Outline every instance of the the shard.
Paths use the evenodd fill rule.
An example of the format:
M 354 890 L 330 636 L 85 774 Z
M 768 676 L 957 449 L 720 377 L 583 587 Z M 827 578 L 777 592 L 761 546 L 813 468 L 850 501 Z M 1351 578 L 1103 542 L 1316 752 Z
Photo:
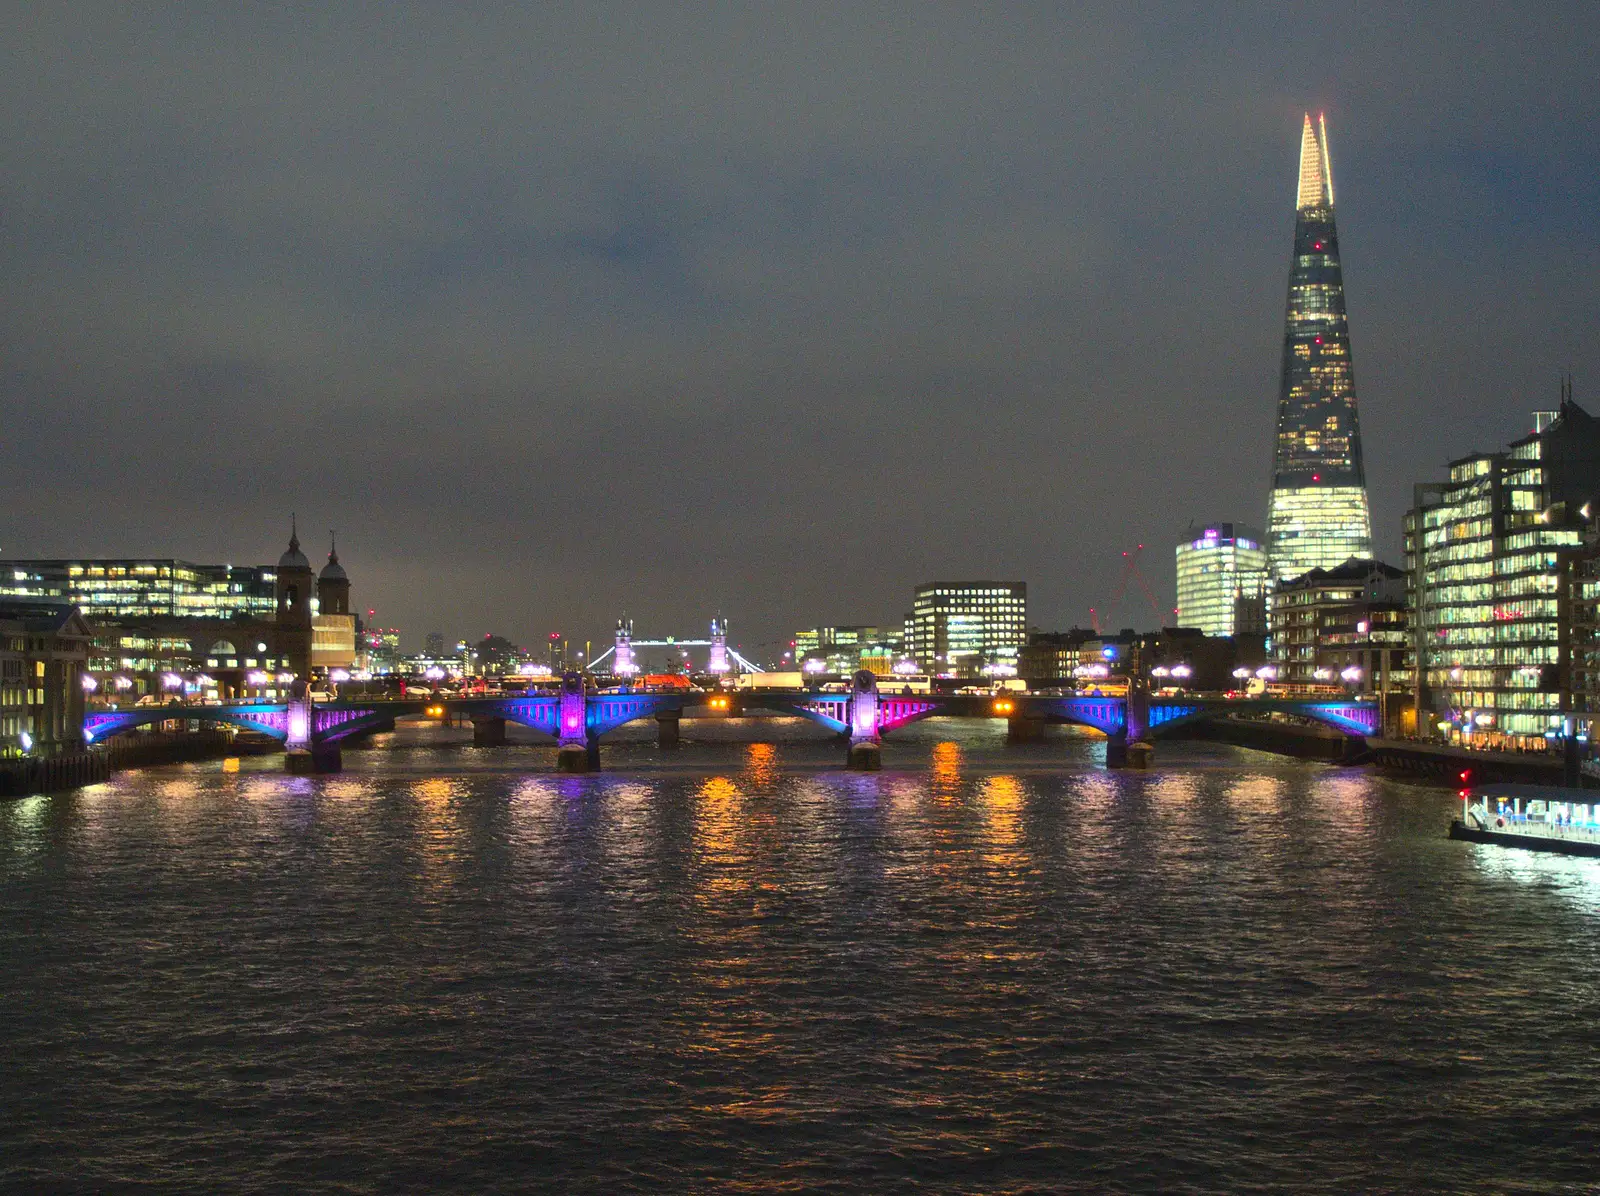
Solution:
M 1313 121 L 1308 113 L 1303 126 L 1294 251 L 1289 279 L 1272 491 L 1268 519 L 1268 548 L 1275 576 L 1293 578 L 1313 568 L 1334 568 L 1352 557 L 1371 559 L 1371 525 L 1362 459 L 1350 347 L 1334 211 L 1334 194 L 1324 118 Z

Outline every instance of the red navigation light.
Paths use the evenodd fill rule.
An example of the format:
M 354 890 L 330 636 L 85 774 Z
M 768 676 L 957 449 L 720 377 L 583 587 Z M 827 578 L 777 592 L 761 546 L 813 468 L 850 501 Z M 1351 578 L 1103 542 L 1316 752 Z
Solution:
M 1463 784 L 1467 784 L 1470 783 L 1471 773 L 1471 769 L 1464 769 L 1460 772 L 1459 777 Z
M 1316 241 L 1313 246 L 1315 250 L 1323 250 L 1323 241 Z
M 1313 482 L 1320 482 L 1320 474 L 1313 474 Z

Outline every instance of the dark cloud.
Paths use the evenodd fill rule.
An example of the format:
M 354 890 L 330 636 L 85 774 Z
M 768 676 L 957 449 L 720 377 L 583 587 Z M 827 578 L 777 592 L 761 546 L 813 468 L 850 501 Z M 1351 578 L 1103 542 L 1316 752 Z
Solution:
M 952 574 L 1027 578 L 1039 624 L 1070 624 L 1109 592 L 1123 546 L 1151 543 L 1150 573 L 1171 592 L 1171 541 L 1190 517 L 1264 518 L 1300 110 L 1328 107 L 1364 437 L 1381 549 L 1392 556 L 1409 487 L 1453 456 L 1512 437 L 1570 367 L 1585 398 L 1597 361 L 1592 6 L 1545 4 L 1536 22 L 1502 5 L 1329 7 L 1167 5 L 1135 18 L 1114 5 L 745 7 L 389 5 L 140 9 L 122 5 L 33 12 L 0 60 L 0 549 L 9 554 L 153 552 L 235 560 L 275 556 L 288 510 L 339 529 L 360 599 L 410 632 L 599 633 L 624 608 L 647 630 L 687 632 L 720 606 L 748 644 L 810 622 L 898 619 L 915 581 Z

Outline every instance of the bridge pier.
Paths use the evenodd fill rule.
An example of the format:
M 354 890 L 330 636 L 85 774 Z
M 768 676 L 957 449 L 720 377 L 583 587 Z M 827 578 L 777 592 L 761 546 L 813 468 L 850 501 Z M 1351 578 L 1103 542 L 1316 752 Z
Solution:
M 1107 739 L 1105 759 L 1107 769 L 1124 768 L 1128 766 L 1128 742 L 1125 734 L 1111 734 Z
M 681 718 L 681 710 L 662 709 L 656 713 L 658 741 L 658 747 L 664 749 L 674 749 L 680 746 Z
M 860 670 L 854 676 L 848 718 L 850 741 L 847 758 L 847 768 L 859 771 L 876 771 L 881 769 L 881 739 L 878 727 L 878 696 L 876 675 L 866 670 Z
M 1154 755 L 1153 744 L 1147 740 L 1130 740 L 1124 732 L 1108 737 L 1106 752 L 1106 767 L 1114 769 L 1126 768 L 1143 769 L 1149 767 Z
M 488 718 L 474 717 L 472 721 L 473 729 L 473 742 L 475 746 L 502 746 L 507 743 L 506 718 Z
M 854 771 L 877 771 L 881 769 L 881 746 L 879 742 L 868 740 L 861 740 L 850 743 L 847 758 L 847 768 Z
M 1007 721 L 1007 743 L 1020 743 L 1035 742 L 1042 739 L 1046 720 L 1020 713 L 1011 715 Z
M 582 773 L 600 769 L 598 737 L 588 729 L 588 705 L 584 678 L 580 673 L 569 671 L 563 676 L 557 711 L 557 731 L 558 745 L 557 765 L 559 772 Z
M 598 742 L 589 743 L 564 743 L 559 746 L 557 757 L 557 770 L 564 773 L 585 773 L 599 770 Z
M 332 774 L 342 772 L 342 754 L 338 742 L 313 744 L 308 748 L 290 748 L 285 755 L 285 771 L 295 775 L 309 775 Z

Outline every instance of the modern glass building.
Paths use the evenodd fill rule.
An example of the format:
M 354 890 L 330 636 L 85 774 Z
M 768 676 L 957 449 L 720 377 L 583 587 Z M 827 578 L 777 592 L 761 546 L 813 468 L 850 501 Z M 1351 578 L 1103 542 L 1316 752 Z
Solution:
M 978 677 L 986 664 L 1014 668 L 1027 633 L 1026 584 L 1019 582 L 969 581 L 961 582 L 927 583 L 916 588 L 912 611 L 906 622 L 908 632 L 907 651 L 928 673 Z
M 1267 541 L 1274 574 L 1281 579 L 1298 576 L 1313 568 L 1333 569 L 1351 558 L 1371 559 L 1371 525 L 1360 444 L 1350 347 L 1334 211 L 1334 194 L 1324 118 L 1314 124 L 1308 113 L 1303 127 L 1294 252 L 1289 282 Z
M 269 567 L 194 564 L 176 559 L 59 559 L 0 561 L 0 596 L 65 600 L 80 607 L 86 618 L 173 616 L 227 618 L 241 615 L 270 618 L 275 610 L 275 571 Z
M 1542 747 L 1544 734 L 1574 709 L 1569 578 L 1600 506 L 1600 423 L 1565 396 L 1559 412 L 1535 412 L 1533 432 L 1497 453 L 1480 453 L 1451 462 L 1446 482 L 1420 485 L 1405 522 L 1406 562 L 1417 672 L 1416 706 L 1421 730 L 1479 743 Z
M 1213 523 L 1201 526 L 1192 524 L 1176 548 L 1177 594 L 1177 625 L 1201 630 L 1206 636 L 1231 636 L 1244 633 L 1259 634 L 1265 631 L 1265 602 L 1269 573 L 1268 556 L 1259 532 L 1233 523 Z

